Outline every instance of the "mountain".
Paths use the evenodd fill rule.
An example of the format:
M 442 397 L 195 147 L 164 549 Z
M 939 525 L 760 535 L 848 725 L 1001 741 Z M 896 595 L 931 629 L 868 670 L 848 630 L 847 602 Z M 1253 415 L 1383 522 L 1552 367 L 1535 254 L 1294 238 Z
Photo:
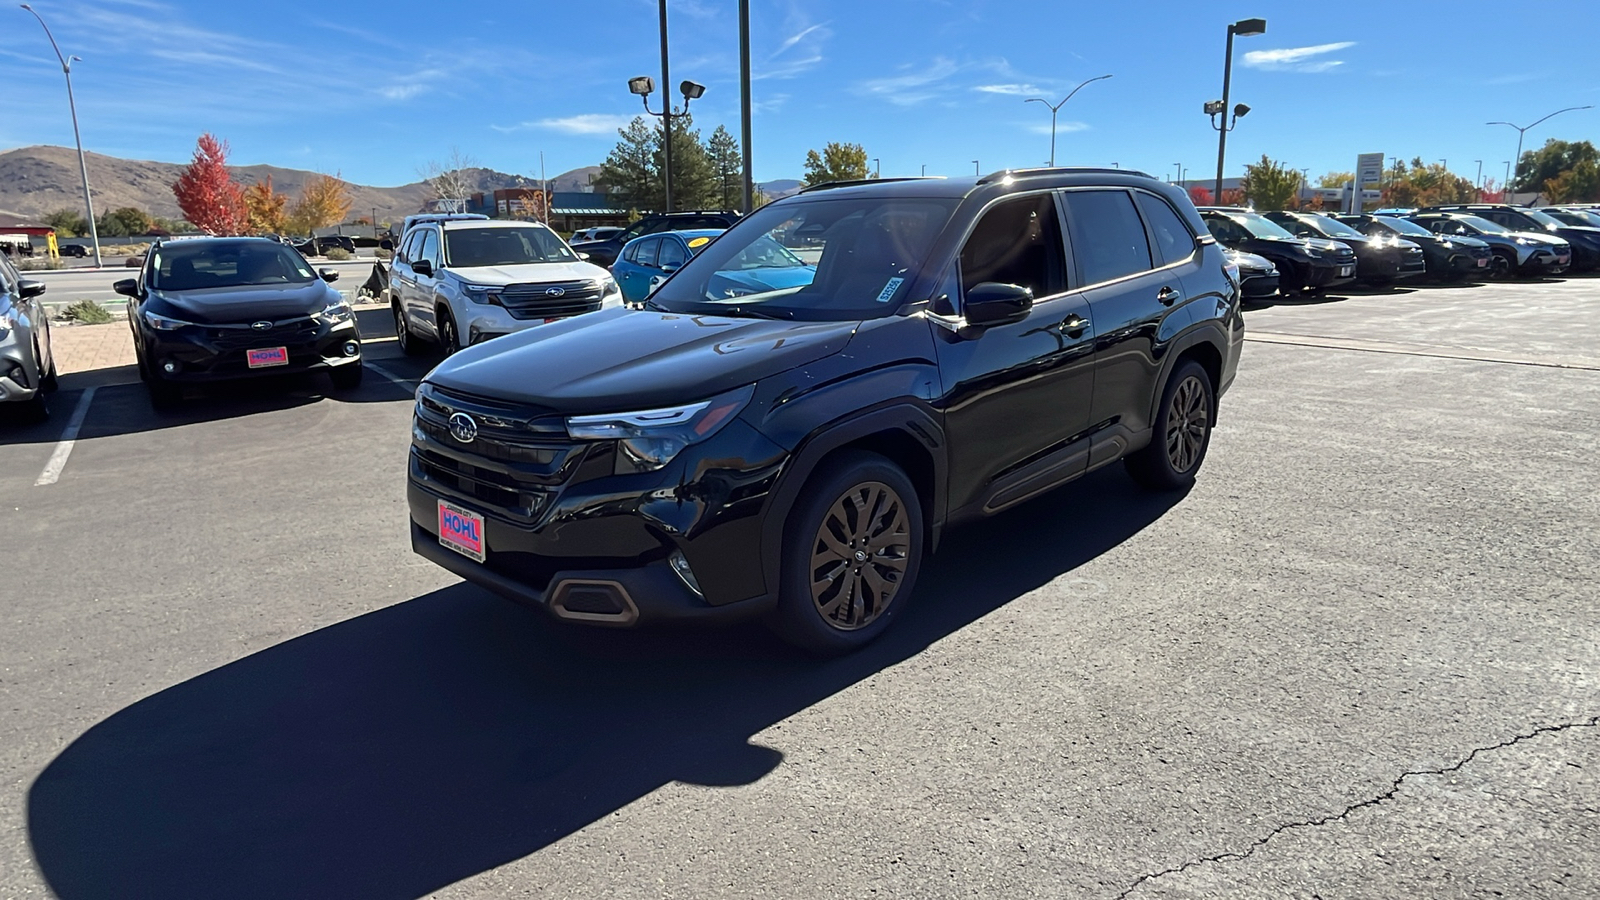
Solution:
M 81 209 L 82 190 L 76 150 L 53 146 L 31 146 L 0 153 L 0 213 L 35 219 L 57 209 Z M 185 164 L 123 159 L 90 152 L 85 154 L 96 213 L 131 205 L 163 218 L 182 218 L 171 188 Z M 375 208 L 380 222 L 417 212 L 433 193 L 421 182 L 386 188 L 351 184 L 352 206 L 350 217 L 369 216 Z M 245 186 L 271 177 L 275 191 L 295 196 L 314 172 L 268 165 L 230 166 L 236 180 Z M 483 168 L 467 169 L 469 184 L 485 192 L 505 188 L 537 186 L 536 179 Z M 584 190 L 597 167 L 584 167 L 551 177 L 551 190 Z
M 804 185 L 803 181 L 791 179 L 780 179 L 771 181 L 757 183 L 756 188 L 770 200 L 777 200 L 797 193 Z

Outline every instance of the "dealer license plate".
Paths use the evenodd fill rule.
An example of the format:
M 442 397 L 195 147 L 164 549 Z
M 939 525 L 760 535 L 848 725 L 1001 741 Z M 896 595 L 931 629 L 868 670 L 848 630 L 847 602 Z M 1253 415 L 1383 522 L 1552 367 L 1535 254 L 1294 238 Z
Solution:
M 1339 268 L 1339 277 L 1347 277 L 1353 274 L 1354 270 L 1354 266 L 1343 266 Z
M 249 369 L 287 365 L 289 361 L 286 347 L 274 347 L 272 348 L 252 349 L 247 351 L 247 360 Z
M 482 515 L 463 509 L 440 499 L 438 503 L 438 529 L 439 541 L 442 546 L 482 563 L 486 558 L 484 538 L 484 519 Z
M 1481 268 L 1483 267 L 1487 267 L 1489 260 L 1486 258 L 1478 258 L 1476 261 L 1476 265 Z
M 1556 262 L 1560 265 L 1564 265 L 1568 263 L 1570 258 L 1568 255 L 1561 255 L 1556 257 Z

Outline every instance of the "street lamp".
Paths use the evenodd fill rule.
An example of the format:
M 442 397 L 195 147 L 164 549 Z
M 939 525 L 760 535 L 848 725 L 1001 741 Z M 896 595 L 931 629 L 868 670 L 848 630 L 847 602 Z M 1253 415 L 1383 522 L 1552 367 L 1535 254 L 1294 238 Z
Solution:
M 878 158 L 873 158 L 875 169 L 874 178 L 881 178 L 881 160 Z
M 630 92 L 640 96 L 646 113 L 661 118 L 663 125 L 663 166 L 664 212 L 672 212 L 672 189 L 671 185 L 672 147 L 671 118 L 687 114 L 690 101 L 700 98 L 705 93 L 705 86 L 689 80 L 681 82 L 679 89 L 685 100 L 681 110 L 673 111 L 670 98 L 664 95 L 662 112 L 658 113 L 649 109 L 649 96 L 654 90 L 654 84 L 650 76 L 639 76 L 629 79 L 628 85 Z M 668 47 L 667 12 L 666 0 L 659 0 L 659 27 L 660 33 L 663 93 L 670 82 Z
M 61 64 L 65 76 L 76 145 L 79 158 L 85 205 L 96 267 L 103 266 L 94 212 L 87 174 L 86 162 L 75 112 L 75 103 L 70 78 L 71 62 L 82 60 L 79 56 L 64 57 L 54 39 L 42 16 L 27 3 L 19 5 L 34 15 L 44 29 Z
M 1039 102 L 1049 108 L 1052 116 L 1051 131 L 1051 143 L 1050 166 L 1055 167 L 1056 122 L 1058 110 L 1068 102 L 1075 93 L 1088 83 L 1111 78 L 1112 75 L 1108 74 L 1086 80 L 1072 89 L 1060 103 L 1052 104 L 1041 98 L 1028 98 L 1023 102 Z
M 1482 170 L 1483 160 L 1475 160 L 1477 167 L 1477 172 L 1474 183 L 1475 187 L 1481 189 L 1482 181 Z
M 976 159 L 972 161 L 974 165 L 975 169 L 975 176 L 980 175 L 979 164 L 979 160 Z
M 1205 112 L 1213 118 L 1212 126 L 1219 131 L 1219 146 L 1217 166 L 1215 202 L 1221 203 L 1226 141 L 1227 134 L 1236 124 L 1238 119 L 1248 113 L 1250 107 L 1239 103 L 1234 109 L 1233 124 L 1228 124 L 1226 120 L 1231 81 L 1231 65 L 1233 41 L 1235 36 L 1256 36 L 1266 33 L 1266 20 L 1259 18 L 1239 20 L 1227 27 L 1227 35 L 1222 99 L 1205 104 Z M 1215 119 L 1218 114 L 1223 114 L 1224 120 L 1220 126 Z
M 1589 109 L 1593 108 L 1591 104 L 1562 109 L 1547 115 L 1535 121 L 1528 126 L 1517 126 L 1510 122 L 1498 121 L 1485 123 L 1489 125 L 1499 124 L 1511 127 L 1519 132 L 1519 136 L 1516 154 L 1514 158 L 1519 172 L 1521 167 L 1521 162 L 1523 139 L 1526 131 L 1557 115 L 1570 111 Z M 1509 190 L 1510 174 L 1507 178 L 1507 190 Z

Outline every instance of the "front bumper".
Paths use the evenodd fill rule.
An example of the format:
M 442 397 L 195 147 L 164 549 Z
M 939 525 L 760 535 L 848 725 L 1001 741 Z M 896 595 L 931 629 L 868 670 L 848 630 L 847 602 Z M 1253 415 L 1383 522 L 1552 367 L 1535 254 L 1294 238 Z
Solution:
M 476 303 L 469 301 L 459 301 L 454 304 L 460 331 L 469 346 L 498 337 L 538 327 L 544 324 L 623 305 L 621 292 L 602 300 L 596 309 L 572 314 L 543 317 L 518 317 L 502 306 L 490 303 Z
M 165 381 L 185 383 L 238 379 L 322 370 L 360 364 L 362 356 L 361 340 L 356 322 L 352 320 L 334 325 L 316 323 L 296 329 L 258 333 L 245 329 L 228 329 L 201 325 L 187 326 L 171 332 L 142 331 L 142 356 L 151 373 Z M 287 363 L 253 368 L 248 363 L 248 351 L 282 347 L 287 351 Z M 355 344 L 355 354 L 346 354 L 346 344 Z
M 1557 274 L 1564 272 L 1569 268 L 1572 262 L 1572 251 L 1560 252 L 1549 249 L 1539 248 L 1533 250 L 1519 264 L 1518 270 L 1526 273 Z
M 14 329 L 4 340 L 0 340 L 0 403 L 29 401 L 39 393 L 41 378 L 38 361 L 33 358 L 31 346 L 20 343 L 15 339 L 20 332 Z
M 1277 271 L 1241 276 L 1241 293 L 1244 298 L 1253 300 L 1266 299 L 1278 296 L 1279 292 L 1280 277 Z

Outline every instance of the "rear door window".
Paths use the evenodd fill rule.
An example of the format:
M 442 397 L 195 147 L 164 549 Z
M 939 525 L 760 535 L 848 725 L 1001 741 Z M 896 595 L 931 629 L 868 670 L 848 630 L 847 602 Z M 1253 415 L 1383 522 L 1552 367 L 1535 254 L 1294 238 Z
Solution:
M 962 291 L 969 291 L 978 284 L 992 282 L 1020 285 L 1031 289 L 1036 299 L 1051 296 L 1067 290 L 1066 263 L 1058 216 L 1051 194 L 1037 194 L 999 203 L 984 214 L 963 246 L 960 259 Z
M 1084 286 L 1122 278 L 1148 270 L 1152 267 L 1151 251 L 1143 223 L 1128 192 L 1120 190 L 1067 191 L 1063 194 L 1069 213 L 1069 231 L 1074 255 Z
M 1138 191 L 1134 196 L 1154 239 L 1155 261 L 1158 266 L 1169 265 L 1192 259 L 1196 246 L 1194 237 L 1178 215 L 1166 202 L 1150 194 Z
M 660 244 L 657 263 L 659 268 L 674 267 L 681 267 L 687 259 L 683 243 L 675 237 L 668 236 L 660 239 Z
M 646 267 L 656 267 L 661 238 L 653 237 L 639 241 L 636 257 L 636 262 L 640 265 Z

